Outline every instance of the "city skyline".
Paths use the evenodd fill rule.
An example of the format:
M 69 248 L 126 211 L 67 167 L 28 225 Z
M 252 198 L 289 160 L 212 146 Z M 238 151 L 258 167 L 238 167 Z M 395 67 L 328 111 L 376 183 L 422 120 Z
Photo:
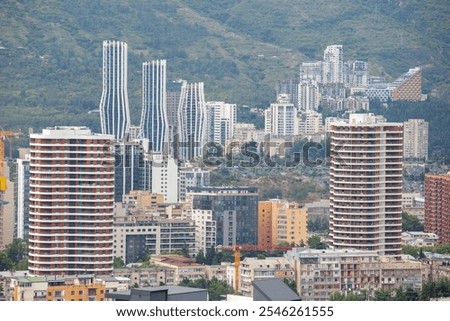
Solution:
M 64 199 L 48 197 L 41 200 L 35 189 L 42 182 L 36 168 L 40 163 L 53 160 L 35 156 L 47 144 L 39 143 L 31 148 L 30 179 L 31 184 L 29 273 L 33 275 L 111 274 L 113 259 L 129 264 L 161 255 L 166 252 L 180 252 L 192 258 L 218 246 L 230 247 L 251 245 L 264 250 L 282 245 L 294 248 L 313 247 L 307 224 L 308 208 L 280 197 L 258 204 L 260 192 L 254 186 L 210 186 L 212 168 L 201 168 L 206 144 L 213 142 L 228 148 L 235 138 L 238 105 L 223 101 L 205 101 L 204 82 L 192 83 L 181 80 L 167 83 L 166 60 L 155 60 L 142 63 L 142 109 L 140 126 L 129 127 L 122 137 L 95 135 L 86 127 L 57 127 L 44 129 L 42 134 L 31 134 L 33 140 L 46 135 L 55 138 L 56 155 L 79 153 L 73 166 L 85 161 L 92 165 L 105 165 L 110 169 L 106 177 L 103 170 L 89 172 L 109 182 L 108 212 L 98 212 L 88 200 L 78 196 L 85 193 L 83 168 L 64 171 L 66 163 L 53 163 L 62 166 L 62 178 L 78 178 L 76 196 L 65 194 Z M 320 64 L 326 70 L 319 84 L 301 71 L 306 80 L 280 83 L 278 96 L 266 111 L 266 132 L 247 127 L 251 138 L 257 149 L 241 150 L 239 155 L 256 160 L 259 153 L 267 153 L 264 134 L 274 134 L 273 145 L 269 146 L 269 162 L 255 164 L 269 167 L 272 150 L 275 156 L 287 159 L 279 147 L 289 136 L 325 138 L 328 130 L 331 134 L 330 183 L 330 233 L 319 238 L 319 246 L 330 247 L 338 252 L 322 252 L 325 261 L 330 256 L 339 263 L 341 271 L 346 271 L 344 251 L 352 250 L 351 260 L 368 260 L 379 264 L 368 272 L 358 265 L 363 273 L 368 273 L 367 283 L 359 277 L 327 283 L 331 290 L 325 294 L 300 290 L 308 275 L 296 261 L 302 261 L 303 254 L 286 261 L 268 260 L 266 273 L 285 274 L 292 278 L 295 272 L 301 277 L 295 288 L 307 298 L 330 299 L 334 290 L 375 293 L 392 285 L 372 271 L 384 268 L 387 277 L 392 269 L 407 267 L 414 277 L 394 284 L 422 290 L 422 281 L 418 281 L 418 265 L 401 259 L 402 168 L 404 123 L 388 123 L 380 116 L 368 114 L 369 105 L 346 93 L 359 90 L 367 75 L 365 61 L 340 66 L 343 60 L 342 46 L 328 46 L 324 52 L 324 63 L 312 65 L 312 74 Z M 314 100 L 309 107 L 302 108 L 301 89 L 306 84 L 313 84 L 320 104 L 335 104 L 348 111 L 349 119 L 323 119 Z M 401 91 L 404 99 L 422 97 L 418 73 L 410 71 L 391 84 L 391 95 Z M 243 260 L 238 271 L 236 263 L 226 272 L 235 276 L 226 278 L 227 284 L 238 284 L 248 297 L 254 292 L 245 273 L 256 274 L 252 262 Z M 79 245 L 79 238 L 89 237 L 83 215 L 97 215 L 105 214 L 104 222 L 95 221 L 96 232 L 103 235 L 101 247 Z M 108 152 L 101 151 L 105 161 L 99 164 L 79 145 L 91 146 L 97 137 L 110 138 Z M 41 217 L 40 206 L 50 200 L 54 203 L 48 217 L 56 248 L 47 246 L 49 234 L 41 232 L 48 227 Z M 404 137 L 411 144 L 420 147 L 429 136 L 421 133 Z M 17 212 L 18 230 L 23 236 L 26 230 L 25 216 Z M 303 150 L 307 161 L 311 149 L 327 149 L 318 143 Z M 71 229 L 59 233 L 66 223 L 82 233 L 70 236 Z M 85 141 L 75 137 L 67 140 L 69 132 L 91 137 Z M 62 220 L 66 206 L 76 215 Z M 105 195 L 93 193 L 92 201 L 103 200 Z M 270 238 L 270 245 L 257 244 L 265 236 Z M 319 167 L 311 162 L 303 162 L 300 167 Z M 226 166 L 233 169 L 246 167 L 225 162 Z M 178 133 L 172 146 L 169 131 Z M 83 207 L 78 215 L 69 206 Z M 97 252 L 92 258 L 86 252 L 100 251 L 101 261 Z M 318 162 L 322 170 L 328 170 L 327 164 Z M 60 137 L 51 132 L 68 131 Z M 18 281 L 18 287 L 22 290 L 25 281 Z M 100 110 L 100 119 L 103 124 L 105 114 Z M 56 250 L 62 259 L 54 261 Z M 424 120 L 414 120 L 421 126 Z M 176 109 L 177 121 L 172 117 Z M 81 254 L 77 262 L 72 259 Z M 19 170 L 23 177 L 25 169 Z M 426 157 L 416 156 L 423 161 Z M 264 224 L 260 220 L 270 220 Z

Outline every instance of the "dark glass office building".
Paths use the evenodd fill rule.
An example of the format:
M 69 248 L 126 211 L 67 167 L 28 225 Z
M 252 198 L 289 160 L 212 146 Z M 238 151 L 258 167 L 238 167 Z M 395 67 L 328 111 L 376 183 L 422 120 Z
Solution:
M 187 191 L 189 196 L 187 198 L 192 197 L 193 209 L 206 210 L 211 210 L 213 217 L 217 225 L 217 245 L 231 246 L 235 244 L 257 244 L 257 225 L 258 188 L 254 187 L 188 187 Z

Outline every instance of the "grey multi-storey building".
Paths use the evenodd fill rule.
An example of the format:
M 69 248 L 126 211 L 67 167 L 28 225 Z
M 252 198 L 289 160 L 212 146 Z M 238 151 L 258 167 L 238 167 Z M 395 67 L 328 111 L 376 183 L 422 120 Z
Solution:
M 145 165 L 144 161 L 145 157 L 145 151 L 141 142 L 135 141 L 116 141 L 114 145 L 115 153 L 114 152 L 115 160 L 115 165 L 114 169 L 115 177 L 115 187 L 114 191 L 115 197 L 114 196 L 116 202 L 122 202 L 122 197 L 133 190 L 149 190 L 148 186 L 145 181 L 146 177 L 145 172 Z
M 188 194 L 187 198 L 192 200 L 192 208 L 195 210 L 212 210 L 212 220 L 216 221 L 216 239 L 217 245 L 231 246 L 235 244 L 257 244 L 257 230 L 258 224 L 257 219 L 258 197 L 258 189 L 255 187 L 187 187 Z

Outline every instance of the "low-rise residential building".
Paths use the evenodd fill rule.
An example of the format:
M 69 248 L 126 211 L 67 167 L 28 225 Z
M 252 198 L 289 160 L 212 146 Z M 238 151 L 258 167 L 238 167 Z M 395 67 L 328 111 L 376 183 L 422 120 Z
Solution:
M 146 256 L 156 254 L 169 253 L 173 251 L 181 251 L 186 247 L 192 257 L 197 253 L 195 246 L 195 230 L 194 221 L 187 219 L 167 219 L 156 217 L 141 216 L 132 216 L 116 217 L 114 224 L 114 253 L 115 257 L 120 257 L 126 264 L 144 260 Z
M 229 266 L 233 266 L 234 268 L 234 264 L 226 262 L 221 263 L 223 264 L 218 265 L 214 265 L 206 266 L 206 279 L 209 280 L 215 278 L 220 281 L 224 281 L 228 283 L 227 280 L 227 270 Z
M 439 237 L 434 233 L 416 232 L 403 232 L 402 235 L 402 244 L 405 245 L 409 245 L 419 247 L 429 246 L 433 246 L 437 245 L 439 241 Z
M 243 142 L 256 141 L 257 130 L 254 124 L 246 123 L 236 123 L 235 126 L 234 135 L 233 139 L 239 142 Z
M 386 290 L 397 288 L 404 288 L 402 289 L 410 288 L 419 292 L 422 288 L 422 265 L 420 261 L 404 259 L 398 260 L 391 257 L 380 257 L 381 279 L 381 289 Z
M 175 272 L 173 268 L 157 266 L 145 268 L 137 267 L 114 269 L 113 273 L 115 277 L 121 277 L 129 279 L 129 286 L 132 287 L 156 286 L 165 285 L 174 285 L 174 276 Z
M 30 276 L 13 279 L 12 282 L 14 290 L 13 291 L 12 301 L 105 301 L 105 294 L 106 284 L 104 280 L 98 279 L 93 275 L 79 275 L 81 276 L 59 277 L 36 277 Z
M 240 277 L 239 284 L 239 291 L 245 296 L 253 296 L 253 288 L 252 281 L 270 278 L 279 278 L 283 279 L 294 280 L 294 269 L 285 258 L 270 257 L 265 259 L 247 258 L 240 262 L 240 268 L 239 273 Z
M 115 216 L 138 215 L 145 215 L 151 217 L 157 216 L 163 218 L 182 218 L 186 209 L 186 203 L 167 203 L 164 198 L 164 194 L 159 194 L 148 191 L 143 191 L 137 190 L 135 191 L 130 191 L 130 193 L 123 196 L 123 205 L 117 203 L 115 210 Z
M 206 278 L 206 266 L 201 264 L 196 263 L 193 259 L 178 255 L 152 255 L 150 262 L 158 266 L 166 267 L 170 268 L 174 270 L 174 276 L 173 281 L 175 285 L 179 284 L 185 278 L 192 281 L 203 278 Z
M 328 221 L 329 219 L 329 211 L 330 203 L 328 199 L 323 199 L 318 201 L 304 204 L 305 209 L 306 207 L 307 213 L 307 220 L 310 221 L 320 220 L 324 221 Z
M 428 252 L 424 251 L 423 254 L 426 257 L 421 260 L 422 264 L 422 275 L 423 281 L 437 281 L 441 278 L 450 278 L 450 255 L 446 255 L 435 253 Z
M 380 257 L 376 251 L 370 251 L 347 249 L 336 249 L 318 250 L 306 248 L 295 248 L 287 252 L 285 256 L 295 269 L 295 277 L 297 285 L 297 292 L 303 300 L 308 300 L 321 301 L 328 300 L 333 293 L 338 292 L 345 293 L 366 291 L 369 295 L 379 288 L 380 282 Z

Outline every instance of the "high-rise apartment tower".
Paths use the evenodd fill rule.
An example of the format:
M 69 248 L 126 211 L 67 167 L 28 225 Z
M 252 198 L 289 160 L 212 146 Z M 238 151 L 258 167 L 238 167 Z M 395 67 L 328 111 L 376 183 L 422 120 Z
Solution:
M 55 127 L 44 129 L 42 134 L 32 134 L 30 144 L 30 194 L 29 233 L 29 273 L 35 275 L 74 275 L 81 274 L 110 275 L 113 267 L 113 225 L 114 203 L 114 160 L 112 148 L 113 136 L 93 134 L 87 127 Z
M 402 243 L 401 235 L 402 231 L 402 154 L 403 123 L 387 123 L 384 118 L 370 114 L 351 114 L 349 120 L 333 123 L 330 130 L 331 139 L 330 162 L 330 234 L 334 248 L 353 248 L 361 250 L 376 250 L 381 255 L 400 256 Z

